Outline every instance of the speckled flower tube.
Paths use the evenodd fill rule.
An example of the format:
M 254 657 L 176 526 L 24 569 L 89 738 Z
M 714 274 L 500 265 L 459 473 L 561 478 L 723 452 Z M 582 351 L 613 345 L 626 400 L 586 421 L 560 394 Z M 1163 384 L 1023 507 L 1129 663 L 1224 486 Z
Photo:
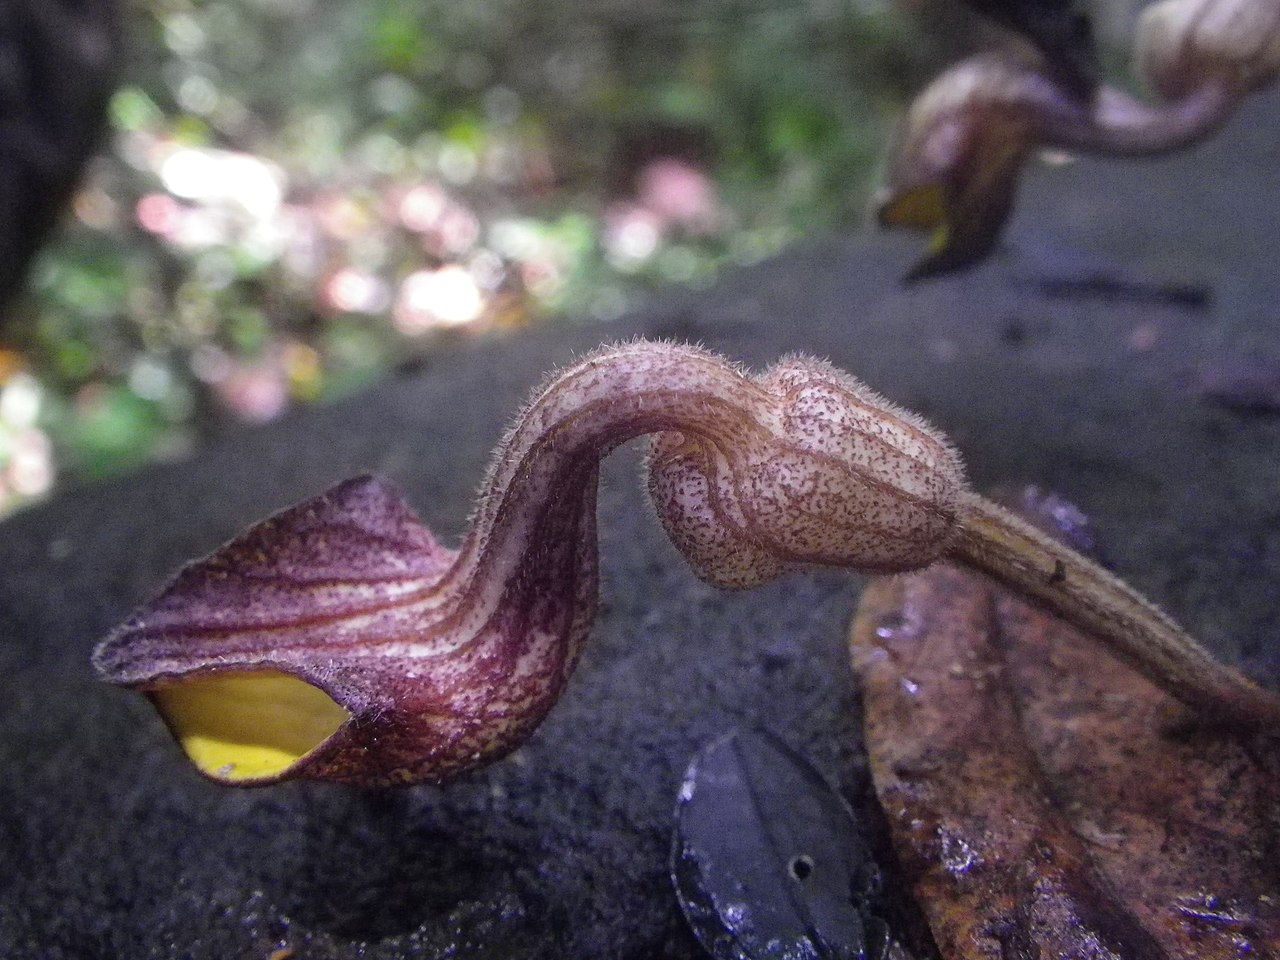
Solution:
M 660 520 L 701 577 L 724 587 L 752 587 L 791 569 L 818 564 L 881 573 L 919 569 L 945 556 L 978 567 L 1102 636 L 1189 703 L 1247 722 L 1280 718 L 1276 697 L 1208 656 L 1170 621 L 1117 580 L 969 492 L 958 455 L 938 432 L 824 362 L 792 357 L 755 377 L 696 347 L 636 342 L 603 349 L 548 381 L 534 396 L 498 449 L 460 549 L 443 548 L 385 481 L 359 477 L 269 519 L 211 555 L 190 565 L 98 647 L 94 664 L 105 679 L 146 693 L 200 772 L 220 783 L 249 786 L 302 777 L 369 785 L 443 780 L 502 757 L 526 739 L 556 701 L 574 667 L 594 617 L 597 591 L 596 486 L 600 458 L 631 437 L 653 433 L 648 483 Z

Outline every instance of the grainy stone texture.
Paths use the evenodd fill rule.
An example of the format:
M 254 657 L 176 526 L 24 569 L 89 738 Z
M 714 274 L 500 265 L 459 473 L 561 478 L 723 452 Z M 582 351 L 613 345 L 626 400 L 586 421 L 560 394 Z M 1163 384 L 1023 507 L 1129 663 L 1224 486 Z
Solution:
M 1117 571 L 1168 608 L 1212 649 L 1274 687 L 1280 678 L 1280 419 L 1218 409 L 1196 393 L 1197 371 L 1211 362 L 1279 362 L 1280 96 L 1260 97 L 1215 141 L 1172 160 L 1122 165 L 1087 162 L 1029 176 L 1004 258 L 972 274 L 905 291 L 895 284 L 913 254 L 912 242 L 879 236 L 818 239 L 701 292 L 664 295 L 613 326 L 568 326 L 441 350 L 422 371 L 352 401 L 232 435 L 185 464 L 152 468 L 119 483 L 75 491 L 0 524 L 0 949 L 7 959 L 262 958 L 287 945 L 298 959 L 429 957 L 698 957 L 698 947 L 685 929 L 666 874 L 675 791 L 690 755 L 733 725 L 767 724 L 862 804 L 867 785 L 844 638 L 859 583 L 836 571 L 796 576 L 749 594 L 724 594 L 699 584 L 666 542 L 637 488 L 635 454 L 618 454 L 605 467 L 601 507 L 602 614 L 566 697 L 529 744 L 511 758 L 451 786 L 370 793 L 311 784 L 235 792 L 196 776 L 141 697 L 96 683 L 87 663 L 93 643 L 187 559 L 208 551 L 255 519 L 362 470 L 392 476 L 442 537 L 457 537 L 490 450 L 512 411 L 543 372 L 604 340 L 639 335 L 692 339 L 759 366 L 792 349 L 824 355 L 943 428 L 965 454 L 976 486 L 1029 481 L 1058 490 L 1092 515 Z M 1205 287 L 1209 300 L 1153 296 L 1160 282 Z

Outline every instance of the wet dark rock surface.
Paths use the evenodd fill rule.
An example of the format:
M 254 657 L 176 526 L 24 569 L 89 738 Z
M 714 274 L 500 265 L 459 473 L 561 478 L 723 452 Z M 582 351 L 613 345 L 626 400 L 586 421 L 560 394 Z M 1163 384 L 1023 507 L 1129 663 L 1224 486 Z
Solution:
M 700 293 L 668 294 L 612 326 L 569 327 L 446 349 L 417 373 L 354 401 L 234 435 L 191 461 L 75 493 L 0 524 L 0 952 L 7 958 L 264 958 L 287 946 L 296 958 L 505 957 L 700 957 L 667 877 L 674 798 L 691 755 L 730 727 L 766 726 L 803 754 L 859 808 L 869 795 L 845 640 L 859 581 L 836 571 L 800 576 L 749 594 L 722 594 L 697 582 L 664 539 L 639 491 L 633 451 L 606 463 L 600 512 L 603 600 L 598 626 L 565 698 L 526 748 L 491 769 L 449 786 L 369 793 L 313 784 L 234 792 L 197 777 L 141 697 L 96 683 L 87 662 L 93 643 L 187 559 L 206 552 L 268 512 L 368 469 L 394 478 L 441 537 L 458 535 L 491 448 L 526 391 L 549 369 L 604 340 L 639 335 L 692 339 L 756 365 L 796 349 L 826 356 L 945 429 L 964 453 L 976 486 L 1033 482 L 1082 506 L 1119 572 L 1170 610 L 1220 656 L 1280 686 L 1280 418 L 1242 415 L 1203 399 L 1196 372 L 1243 356 L 1260 363 L 1279 354 L 1280 97 L 1256 101 L 1213 143 L 1169 161 L 1128 165 L 1083 163 L 1030 176 L 1003 260 L 969 275 L 903 291 L 896 283 L 915 251 L 898 237 L 817 240 Z M 1146 295 L 1142 292 L 1206 290 L 1204 297 Z

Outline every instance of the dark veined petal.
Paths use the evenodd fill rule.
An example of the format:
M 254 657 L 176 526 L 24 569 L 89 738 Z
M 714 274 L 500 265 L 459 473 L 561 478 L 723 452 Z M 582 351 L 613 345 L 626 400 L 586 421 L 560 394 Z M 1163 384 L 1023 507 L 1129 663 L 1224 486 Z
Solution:
M 94 663 L 105 679 L 147 692 L 195 765 L 206 775 L 223 782 L 264 782 L 296 773 L 300 766 L 322 767 L 346 728 L 361 728 L 352 718 L 377 708 L 385 697 L 369 689 L 366 680 L 377 672 L 361 668 L 363 651 L 416 628 L 421 606 L 431 601 L 454 556 L 420 524 L 397 490 L 378 478 L 360 477 L 267 519 L 207 557 L 187 565 L 156 599 L 136 612 L 97 649 Z

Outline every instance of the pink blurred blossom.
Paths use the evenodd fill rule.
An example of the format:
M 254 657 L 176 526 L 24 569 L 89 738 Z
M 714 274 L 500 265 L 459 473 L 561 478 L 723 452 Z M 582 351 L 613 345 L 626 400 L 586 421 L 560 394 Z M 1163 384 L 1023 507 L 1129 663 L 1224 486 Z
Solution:
M 636 266 L 650 258 L 656 251 L 664 237 L 665 225 L 662 218 L 648 207 L 637 203 L 620 203 L 606 210 L 603 238 L 604 247 L 611 262 L 622 270 Z
M 714 184 L 706 174 L 684 161 L 671 158 L 662 158 L 649 163 L 640 173 L 637 186 L 637 196 L 640 203 L 666 222 L 692 232 L 705 233 L 714 230 L 720 218 L 720 205 Z
M 334 272 L 323 284 L 322 301 L 333 310 L 352 313 L 376 313 L 388 306 L 389 296 L 384 283 L 376 275 L 349 267 L 344 267 Z
M 442 188 L 432 183 L 421 183 L 409 189 L 400 200 L 397 211 L 399 219 L 405 228 L 413 232 L 424 233 L 435 228 L 449 205 L 448 196 Z
M 140 198 L 136 205 L 135 214 L 138 223 L 147 231 L 167 239 L 177 231 L 182 215 L 182 205 L 166 193 L 150 193 Z
M 273 359 L 250 364 L 235 364 L 228 375 L 215 383 L 214 388 L 220 400 L 242 420 L 257 424 L 265 423 L 275 419 L 283 413 L 288 403 L 288 387 L 284 373 L 277 360 Z
M 51 444 L 46 434 L 33 428 L 19 432 L 13 443 L 12 455 L 6 474 L 8 484 L 14 492 L 22 496 L 34 497 L 46 493 L 52 486 L 55 476 Z
M 526 289 L 536 297 L 543 299 L 547 299 L 555 295 L 563 285 L 564 278 L 560 266 L 552 259 L 547 256 L 528 260 L 520 264 L 520 277 Z
M 484 295 L 469 270 L 457 264 L 450 264 L 435 270 L 423 270 L 410 274 L 402 283 L 393 314 L 394 325 L 403 333 L 415 336 L 435 327 L 464 325 L 478 319 L 485 307 Z

